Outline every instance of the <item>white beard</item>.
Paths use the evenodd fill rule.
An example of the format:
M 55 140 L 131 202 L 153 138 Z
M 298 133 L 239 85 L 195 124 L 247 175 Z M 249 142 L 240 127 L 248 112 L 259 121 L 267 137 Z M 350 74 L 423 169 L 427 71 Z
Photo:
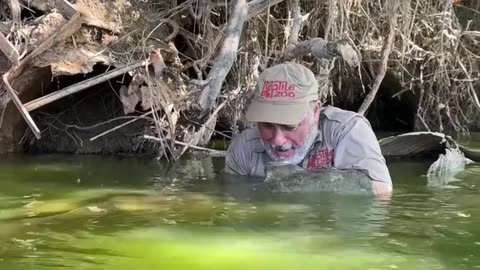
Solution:
M 318 128 L 316 124 L 313 120 L 313 116 L 309 116 L 309 129 L 306 137 L 305 142 L 301 147 L 293 149 L 295 152 L 293 157 L 287 158 L 282 156 L 278 156 L 274 154 L 274 147 L 270 144 L 266 144 L 261 140 L 266 152 L 270 158 L 274 161 L 283 161 L 292 164 L 298 164 L 304 160 L 309 151 L 311 147 L 314 143 L 318 132 Z M 294 148 L 292 144 L 287 144 L 282 146 L 283 149 L 288 150 Z

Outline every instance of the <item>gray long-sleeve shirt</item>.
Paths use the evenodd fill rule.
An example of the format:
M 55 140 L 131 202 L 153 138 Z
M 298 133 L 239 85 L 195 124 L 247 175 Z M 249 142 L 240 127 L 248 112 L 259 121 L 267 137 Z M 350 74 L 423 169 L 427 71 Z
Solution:
M 367 119 L 359 114 L 330 106 L 321 107 L 317 136 L 313 146 L 300 165 L 304 168 L 309 169 L 334 167 L 341 169 L 356 169 L 365 171 L 372 180 L 384 182 L 391 185 L 392 181 L 377 139 Z M 253 128 L 248 128 L 234 138 L 227 152 L 225 169 L 227 173 L 252 176 L 265 176 L 265 164 L 271 161 L 264 148 L 257 130 Z

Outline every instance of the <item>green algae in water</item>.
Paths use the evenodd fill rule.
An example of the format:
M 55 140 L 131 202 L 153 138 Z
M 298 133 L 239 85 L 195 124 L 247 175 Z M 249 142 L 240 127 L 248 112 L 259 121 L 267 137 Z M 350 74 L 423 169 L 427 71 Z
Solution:
M 418 258 L 406 255 L 395 255 L 363 247 L 359 249 L 344 247 L 341 241 L 334 236 L 291 233 L 254 233 L 223 231 L 218 228 L 214 231 L 182 231 L 178 229 L 163 229 L 155 228 L 120 232 L 109 236 L 101 236 L 85 235 L 74 240 L 68 246 L 73 247 L 77 250 L 88 250 L 94 248 L 97 252 L 88 256 L 93 263 L 85 269 L 158 269 L 195 270 L 226 269 L 230 270 L 241 269 L 305 269 L 353 270 L 378 269 L 445 269 L 434 260 L 427 258 Z

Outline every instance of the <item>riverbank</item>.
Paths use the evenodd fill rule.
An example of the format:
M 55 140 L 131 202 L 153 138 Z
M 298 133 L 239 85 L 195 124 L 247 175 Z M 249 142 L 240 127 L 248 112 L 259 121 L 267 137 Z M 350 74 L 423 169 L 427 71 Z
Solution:
M 258 73 L 277 62 L 290 61 L 302 63 L 315 73 L 320 86 L 319 93 L 321 102 L 365 114 L 376 131 L 403 132 L 428 130 L 462 136 L 479 129 L 478 65 L 470 60 L 479 40 L 480 18 L 475 11 L 480 3 L 473 1 L 434 1 L 392 2 L 388 5 L 363 1 L 333 1 L 321 2 L 310 0 L 289 2 L 281 0 L 248 2 L 235 0 L 226 5 L 224 1 L 168 2 L 158 0 L 134 2 L 127 5 L 122 0 L 108 1 L 80 0 L 76 1 L 56 0 L 51 3 L 21 0 L 0 3 L 0 72 L 3 86 L 0 92 L 0 152 L 55 152 L 85 154 L 152 155 L 171 160 L 185 154 L 185 145 L 206 147 L 211 139 L 222 137 L 229 138 L 248 126 L 242 115 L 250 100 Z

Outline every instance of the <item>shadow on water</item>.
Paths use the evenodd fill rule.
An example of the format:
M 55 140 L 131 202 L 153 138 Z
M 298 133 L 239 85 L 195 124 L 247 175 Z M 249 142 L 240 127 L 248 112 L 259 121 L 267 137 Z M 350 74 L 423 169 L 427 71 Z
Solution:
M 427 186 L 426 172 L 430 162 L 390 162 L 389 166 L 395 186 L 395 192 L 389 200 L 319 193 L 288 194 L 263 192 L 253 188 L 261 179 L 227 177 L 223 172 L 224 160 L 220 158 L 200 158 L 189 156 L 173 164 L 130 158 L 50 155 L 46 156 L 8 156 L 1 159 L 0 167 L 0 269 L 59 269 L 66 266 L 75 269 L 123 269 L 134 267 L 138 269 L 396 269 L 455 269 L 471 269 L 480 266 L 479 254 L 475 252 L 480 248 L 478 180 L 480 175 L 480 167 L 475 164 L 456 176 L 460 181 L 453 183 L 456 188 L 432 188 Z

